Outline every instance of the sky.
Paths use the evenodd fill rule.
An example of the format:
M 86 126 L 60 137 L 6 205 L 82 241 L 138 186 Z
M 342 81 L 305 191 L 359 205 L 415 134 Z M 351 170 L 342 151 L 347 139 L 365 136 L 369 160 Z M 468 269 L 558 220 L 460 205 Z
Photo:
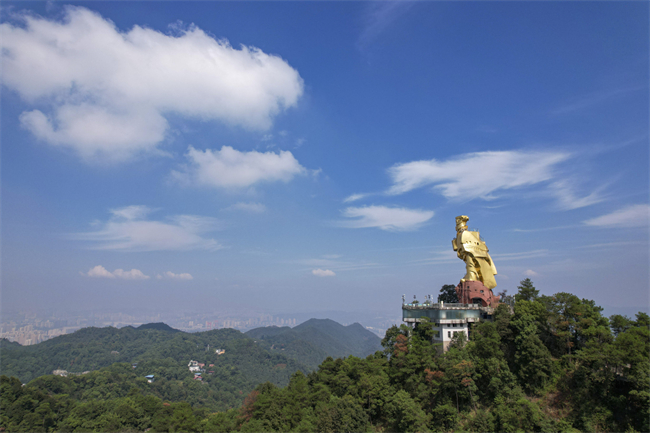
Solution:
M 649 3 L 638 2 L 4 2 L 0 10 L 1 78 L 1 170 L 2 310 L 161 309 L 249 309 L 268 312 L 315 311 L 400 311 L 401 295 L 436 296 L 443 284 L 457 284 L 466 270 L 451 248 L 456 215 L 469 215 L 469 227 L 481 230 L 498 271 L 496 292 L 514 293 L 520 280 L 530 278 L 543 295 L 566 291 L 604 306 L 606 315 L 649 310 Z

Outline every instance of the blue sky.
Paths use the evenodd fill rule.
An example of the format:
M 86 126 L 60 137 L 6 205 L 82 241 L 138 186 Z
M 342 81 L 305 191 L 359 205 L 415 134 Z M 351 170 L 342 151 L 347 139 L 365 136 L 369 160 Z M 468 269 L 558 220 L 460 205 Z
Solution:
M 2 11 L 2 310 L 146 307 L 166 309 L 182 306 L 249 308 L 268 311 L 311 310 L 399 310 L 400 294 L 436 294 L 443 284 L 457 284 L 465 269 L 451 249 L 456 215 L 465 214 L 485 238 L 498 270 L 496 291 L 514 291 L 519 281 L 529 276 L 544 295 L 565 291 L 596 301 L 610 314 L 648 310 L 649 145 L 648 4 L 643 2 L 399 2 L 102 2 L 72 3 L 3 2 Z

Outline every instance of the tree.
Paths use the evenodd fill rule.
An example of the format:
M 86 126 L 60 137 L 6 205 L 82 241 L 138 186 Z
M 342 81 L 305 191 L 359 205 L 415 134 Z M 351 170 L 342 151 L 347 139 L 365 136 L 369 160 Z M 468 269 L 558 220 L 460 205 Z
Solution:
M 614 335 L 617 336 L 621 333 L 625 331 L 634 325 L 632 320 L 626 316 L 618 315 L 612 315 L 610 318 L 610 326 Z
M 457 303 L 459 302 L 457 294 L 454 285 L 444 284 L 440 290 L 440 294 L 438 297 L 439 302 L 453 303 Z
M 411 329 L 407 326 L 403 324 L 399 326 L 395 325 L 391 326 L 386 332 L 385 337 L 382 339 L 381 344 L 384 348 L 384 353 L 389 356 L 392 356 L 394 353 L 396 348 L 396 344 L 403 344 L 404 338 L 408 336 Z
M 539 291 L 534 286 L 532 282 L 529 278 L 520 281 L 520 285 L 516 288 L 518 288 L 518 292 L 515 296 L 515 300 L 518 302 L 522 300 L 531 301 L 536 300 L 539 296 Z
M 551 354 L 547 348 L 538 337 L 537 332 L 537 328 L 534 316 L 525 311 L 519 311 L 526 302 L 515 305 L 515 315 L 511 321 L 510 326 L 513 330 L 515 336 L 514 341 L 514 360 L 513 371 L 519 380 L 521 385 L 530 392 L 538 392 L 546 385 L 547 381 L 550 377 L 552 366 Z
M 408 432 L 423 431 L 427 430 L 428 417 L 417 402 L 413 400 L 409 394 L 403 390 L 399 390 L 385 405 L 386 416 L 390 427 L 387 431 Z
M 316 411 L 317 419 L 317 431 L 322 432 L 349 432 L 366 431 L 369 420 L 368 416 L 361 406 L 355 400 L 351 395 L 346 395 L 341 398 L 333 396 L 328 404 L 319 404 Z
M 469 393 L 470 397 L 470 401 L 476 411 L 476 399 L 474 395 L 477 389 L 473 377 L 475 374 L 475 369 L 474 364 L 470 361 L 464 360 L 457 364 L 453 366 L 453 374 L 456 379 L 460 381 L 461 386 L 465 387 L 465 388 Z
M 508 295 L 507 292 L 508 292 L 505 288 L 504 290 L 496 294 L 500 298 L 498 302 L 503 303 L 510 305 L 510 306 L 514 306 L 515 298 L 513 295 Z

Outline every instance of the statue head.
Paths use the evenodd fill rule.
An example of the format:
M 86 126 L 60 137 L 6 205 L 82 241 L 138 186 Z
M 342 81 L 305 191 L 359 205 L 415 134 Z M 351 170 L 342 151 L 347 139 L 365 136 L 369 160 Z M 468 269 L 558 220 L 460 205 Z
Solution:
M 469 217 L 465 215 L 460 215 L 462 216 L 458 216 L 455 218 L 456 222 L 456 228 L 457 232 L 461 231 L 462 230 L 467 230 L 467 224 L 466 224 L 469 219 Z

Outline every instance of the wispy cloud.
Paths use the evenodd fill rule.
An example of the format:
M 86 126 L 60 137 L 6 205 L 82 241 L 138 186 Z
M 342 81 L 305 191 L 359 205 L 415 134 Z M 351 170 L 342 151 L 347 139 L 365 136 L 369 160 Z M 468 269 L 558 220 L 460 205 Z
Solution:
M 571 210 L 589 206 L 604 201 L 604 197 L 602 195 L 602 191 L 606 186 L 601 186 L 586 196 L 580 197 L 576 192 L 575 184 L 568 179 L 563 179 L 552 183 L 549 187 L 550 189 L 550 193 L 557 198 L 558 207 L 563 210 Z
M 604 103 L 611 99 L 619 97 L 635 92 L 648 89 L 648 86 L 637 86 L 635 87 L 630 87 L 604 91 L 602 91 L 579 97 L 569 100 L 552 110 L 550 114 L 557 115 L 566 114 L 581 111 Z
M 508 253 L 496 254 L 492 253 L 491 256 L 496 261 L 508 261 L 526 259 L 544 257 L 549 255 L 549 251 L 545 249 L 540 249 L 531 251 Z
M 602 187 L 585 196 L 580 196 L 577 192 L 576 182 L 563 175 L 560 165 L 573 157 L 572 153 L 557 151 L 492 151 L 463 154 L 446 160 L 423 160 L 397 164 L 387 170 L 393 184 L 385 193 L 389 195 L 399 195 L 419 188 L 428 187 L 450 200 L 471 200 L 475 199 L 492 200 L 509 191 L 540 185 L 545 187 L 543 194 L 547 194 L 556 198 L 559 208 L 563 210 L 575 209 L 595 204 L 603 200 L 600 194 Z
M 528 277 L 533 277 L 538 276 L 540 275 L 536 272 L 530 269 L 529 269 L 525 271 L 524 270 L 523 274 Z
M 121 218 L 127 220 L 133 220 L 142 219 L 155 210 L 143 205 L 133 205 L 125 207 L 116 209 L 111 209 L 110 213 L 114 215 L 114 217 Z
M 610 247 L 614 248 L 615 247 L 627 247 L 636 245 L 637 246 L 644 245 L 642 246 L 648 245 L 644 242 L 640 241 L 614 241 L 616 242 L 611 242 L 592 244 L 574 247 L 577 249 L 596 249 L 600 248 L 605 249 Z
M 192 250 L 196 249 L 212 251 L 222 248 L 216 240 L 205 238 L 201 235 L 213 231 L 221 226 L 215 218 L 190 215 L 182 215 L 170 216 L 164 221 L 155 221 L 144 218 L 150 213 L 150 209 L 145 206 L 130 206 L 125 208 L 111 210 L 113 217 L 101 225 L 97 231 L 75 234 L 71 238 L 79 240 L 91 242 L 91 249 L 123 251 L 153 251 Z
M 359 200 L 360 200 L 369 196 L 373 194 L 367 193 L 359 193 L 357 194 L 353 194 L 347 197 L 342 201 L 345 203 L 353 202 Z
M 435 159 L 416 161 L 394 165 L 387 171 L 393 182 L 387 193 L 393 195 L 402 194 L 417 188 L 429 186 L 449 199 L 493 199 L 498 191 L 537 184 L 552 179 L 554 175 L 553 170 L 560 163 L 569 159 L 570 153 L 542 151 L 535 152 L 517 151 L 489 151 L 465 154 L 443 162 Z
M 266 210 L 266 206 L 260 203 L 252 202 L 238 202 L 224 209 L 224 211 L 240 211 L 252 213 L 264 213 Z
M 122 269 L 116 269 L 115 271 L 111 272 L 107 270 L 101 265 L 97 265 L 86 273 L 80 273 L 83 275 L 94 278 L 101 278 L 116 279 L 114 278 L 129 280 L 145 280 L 151 278 L 137 269 L 133 269 L 129 271 L 125 271 Z
M 632 205 L 605 215 L 583 221 L 583 223 L 589 226 L 605 228 L 619 228 L 642 227 L 648 227 L 650 224 L 650 205 L 646 204 L 638 204 L 636 205 Z
M 549 231 L 566 229 L 570 229 L 580 227 L 579 225 L 567 225 L 565 226 L 547 227 L 545 228 L 525 229 L 521 229 L 517 228 L 511 230 L 514 232 L 520 232 L 525 233 L 532 232 Z
M 186 273 L 181 273 L 177 274 L 170 271 L 167 271 L 162 274 L 158 274 L 156 278 L 159 279 L 185 280 L 192 280 L 193 278 L 192 274 Z
M 337 272 L 344 271 L 349 271 L 373 268 L 381 266 L 377 263 L 360 260 L 341 260 L 340 257 L 334 257 L 335 255 L 330 256 L 324 256 L 320 258 L 303 259 L 293 262 L 312 268 L 323 268 L 332 270 Z
M 319 277 L 332 277 L 336 275 L 335 272 L 332 271 L 328 269 L 325 270 L 321 269 L 314 269 L 313 271 L 312 269 L 312 274 Z
M 357 41 L 357 48 L 362 50 L 372 43 L 398 19 L 406 13 L 410 8 L 414 6 L 415 2 L 411 1 L 384 1 L 380 2 L 368 2 L 366 8 L 363 19 L 364 21 L 364 26 Z
M 378 206 L 366 206 L 364 207 L 349 207 L 342 211 L 344 217 L 356 219 L 351 221 L 339 221 L 337 225 L 350 228 L 368 228 L 375 227 L 383 230 L 398 231 L 402 231 L 415 230 L 434 216 L 434 211 L 394 207 Z
M 457 253 L 450 248 L 440 251 L 434 252 L 432 257 L 425 258 L 416 260 L 411 263 L 415 264 L 440 264 L 455 263 L 459 263 L 462 261 L 457 257 Z

